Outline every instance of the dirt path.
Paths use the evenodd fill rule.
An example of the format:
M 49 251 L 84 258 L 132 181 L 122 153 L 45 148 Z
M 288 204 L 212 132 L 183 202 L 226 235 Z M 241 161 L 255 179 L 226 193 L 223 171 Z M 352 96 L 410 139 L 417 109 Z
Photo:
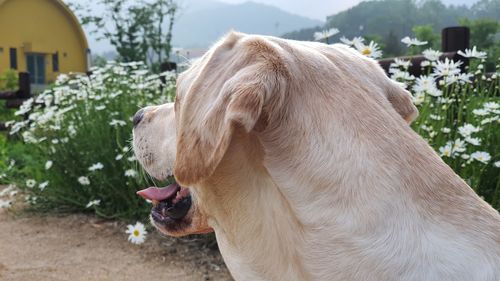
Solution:
M 178 239 L 162 237 L 155 231 L 149 234 L 145 243 L 139 246 L 128 243 L 124 223 L 105 221 L 92 217 L 80 215 L 58 216 L 30 216 L 0 209 L 0 280 L 13 280 L 17 281 L 32 280 L 86 280 L 193 280 L 232 280 L 220 256 L 204 238 Z

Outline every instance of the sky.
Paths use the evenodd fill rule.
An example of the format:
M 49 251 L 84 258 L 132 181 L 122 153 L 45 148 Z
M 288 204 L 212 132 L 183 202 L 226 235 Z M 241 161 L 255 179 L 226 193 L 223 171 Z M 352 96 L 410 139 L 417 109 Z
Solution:
M 307 17 L 324 21 L 326 20 L 326 16 L 331 15 L 349 8 L 356 5 L 363 0 L 253 0 L 253 1 L 275 6 L 289 12 Z M 237 4 L 248 1 L 249 0 L 218 0 L 222 2 Z
M 364 0 L 215 0 L 218 1 L 232 4 L 236 4 L 251 1 L 275 6 L 281 9 L 291 13 L 323 21 L 326 21 L 326 16 L 345 10 L 363 1 Z M 109 42 L 101 41 L 96 41 L 95 36 L 89 33 L 85 26 L 86 31 L 93 53 L 100 53 L 111 50 L 112 48 Z M 102 9 L 102 6 L 98 5 L 96 0 L 63 0 L 66 2 L 71 2 L 81 4 L 89 7 L 97 12 Z M 196 3 L 203 3 L 204 0 L 178 0 L 178 1 L 182 8 L 184 6 L 189 7 Z

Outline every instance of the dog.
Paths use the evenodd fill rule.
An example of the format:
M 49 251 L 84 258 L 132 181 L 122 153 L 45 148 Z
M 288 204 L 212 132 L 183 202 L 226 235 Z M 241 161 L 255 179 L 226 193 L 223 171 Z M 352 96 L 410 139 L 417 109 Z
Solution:
M 214 232 L 222 255 L 233 277 L 240 280 L 500 280 L 500 215 L 468 186 L 409 125 L 418 115 L 409 93 L 399 84 L 389 79 L 375 60 L 363 56 L 347 46 L 296 41 L 232 32 L 225 36 L 187 70 L 178 76 L 175 102 L 141 109 L 134 118 L 133 143 L 136 156 L 147 172 L 161 181 L 173 175 L 177 182 L 164 188 L 148 188 L 137 193 L 153 202 L 151 221 L 161 232 L 173 236 Z

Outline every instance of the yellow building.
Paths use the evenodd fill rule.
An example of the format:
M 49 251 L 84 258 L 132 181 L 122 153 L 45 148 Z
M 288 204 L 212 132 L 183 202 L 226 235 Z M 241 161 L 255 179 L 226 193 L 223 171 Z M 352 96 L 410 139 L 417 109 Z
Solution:
M 31 82 L 34 86 L 47 84 L 55 80 L 59 73 L 88 72 L 90 51 L 85 35 L 76 17 L 61 0 L 0 0 L 0 74 L 9 69 L 13 69 L 19 72 L 29 72 Z

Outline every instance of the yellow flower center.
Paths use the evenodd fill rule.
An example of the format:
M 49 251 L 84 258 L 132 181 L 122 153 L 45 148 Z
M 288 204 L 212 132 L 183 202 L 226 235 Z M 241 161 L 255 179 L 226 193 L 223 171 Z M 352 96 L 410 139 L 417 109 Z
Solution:
M 139 237 L 140 232 L 138 230 L 134 230 L 133 233 L 133 235 L 137 237 L 138 235 Z
M 369 49 L 363 49 L 362 54 L 365 55 L 370 55 L 371 54 L 371 50 Z

